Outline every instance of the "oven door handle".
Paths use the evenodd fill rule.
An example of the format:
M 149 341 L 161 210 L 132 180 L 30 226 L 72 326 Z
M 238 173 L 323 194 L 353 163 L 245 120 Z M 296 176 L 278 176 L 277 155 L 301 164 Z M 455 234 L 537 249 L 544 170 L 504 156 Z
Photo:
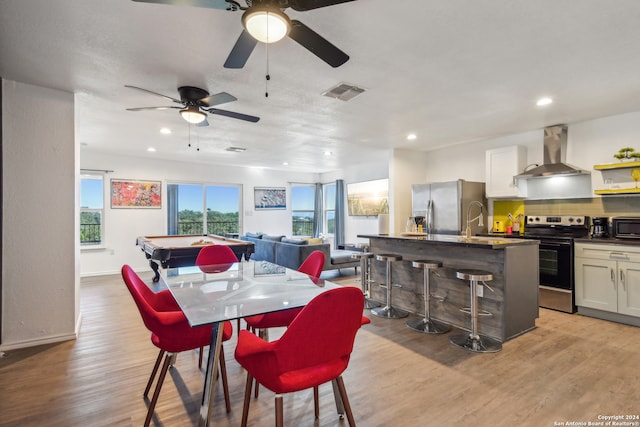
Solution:
M 571 243 L 559 243 L 545 242 L 541 242 L 540 245 L 540 247 L 545 247 L 543 246 L 550 247 L 570 247 L 571 245 Z

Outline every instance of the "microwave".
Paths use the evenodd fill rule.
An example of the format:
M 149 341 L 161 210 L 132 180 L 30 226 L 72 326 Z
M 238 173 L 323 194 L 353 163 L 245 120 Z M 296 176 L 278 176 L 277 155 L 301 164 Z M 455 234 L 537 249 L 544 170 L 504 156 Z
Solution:
M 640 217 L 613 217 L 611 225 L 611 233 L 612 237 L 616 238 L 629 239 L 640 239 Z

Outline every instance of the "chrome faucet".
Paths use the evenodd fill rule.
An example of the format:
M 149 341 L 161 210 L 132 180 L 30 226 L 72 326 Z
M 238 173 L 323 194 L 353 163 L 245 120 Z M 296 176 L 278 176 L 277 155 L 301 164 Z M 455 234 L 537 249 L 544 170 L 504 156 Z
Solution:
M 483 227 L 483 213 L 482 215 L 483 204 L 478 201 L 473 201 L 468 205 L 466 226 L 465 235 L 466 239 L 471 237 L 471 222 L 478 220 L 478 226 Z M 475 205 L 480 206 L 480 211 L 479 215 L 471 219 L 470 216 L 471 207 Z

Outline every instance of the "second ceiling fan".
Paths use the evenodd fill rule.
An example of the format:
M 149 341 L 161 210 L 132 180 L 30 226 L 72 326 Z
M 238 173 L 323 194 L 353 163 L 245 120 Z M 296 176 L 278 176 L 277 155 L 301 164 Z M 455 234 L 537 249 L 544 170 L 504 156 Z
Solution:
M 283 11 L 289 7 L 297 11 L 306 11 L 348 2 L 356 0 L 245 0 L 246 6 L 242 6 L 237 0 L 132 0 L 138 2 L 200 7 L 232 11 L 243 10 L 242 21 L 244 28 L 224 64 L 224 68 L 243 68 L 258 42 L 273 43 L 287 36 L 294 40 L 324 61 L 333 67 L 339 67 L 349 60 L 349 56 L 327 40 L 298 20 L 291 20 Z

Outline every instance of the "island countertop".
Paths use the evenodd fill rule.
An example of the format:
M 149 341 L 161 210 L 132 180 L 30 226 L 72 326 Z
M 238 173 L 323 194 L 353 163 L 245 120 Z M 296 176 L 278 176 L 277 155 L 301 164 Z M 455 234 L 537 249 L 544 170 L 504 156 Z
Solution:
M 402 241 L 418 241 L 426 243 L 450 244 L 453 245 L 472 246 L 495 249 L 503 249 L 506 247 L 524 245 L 536 245 L 540 242 L 536 240 L 513 238 L 508 238 L 492 236 L 472 236 L 468 238 L 463 236 L 455 235 L 418 233 L 401 233 L 399 234 L 392 234 L 382 235 L 378 234 L 372 235 L 358 235 L 358 237 L 371 239 L 371 238 L 395 240 Z
M 461 308 L 470 306 L 470 293 L 469 282 L 457 278 L 457 271 L 464 269 L 474 269 L 486 271 L 494 277 L 487 282 L 487 287 L 479 298 L 478 308 L 486 314 L 479 322 L 479 333 L 504 342 L 535 328 L 535 320 L 539 316 L 538 301 L 539 269 L 539 240 L 508 238 L 497 236 L 474 236 L 470 238 L 454 235 L 404 233 L 384 235 L 357 235 L 369 239 L 369 252 L 376 254 L 395 254 L 401 256 L 403 260 L 392 263 L 392 305 L 420 316 L 424 315 L 423 271 L 412 266 L 412 260 L 437 260 L 442 262 L 442 267 L 435 269 L 431 277 L 431 292 L 434 299 L 431 304 L 431 317 L 466 331 L 470 326 L 470 318 Z M 384 304 L 386 295 L 386 262 L 372 258 L 371 263 L 371 299 Z

